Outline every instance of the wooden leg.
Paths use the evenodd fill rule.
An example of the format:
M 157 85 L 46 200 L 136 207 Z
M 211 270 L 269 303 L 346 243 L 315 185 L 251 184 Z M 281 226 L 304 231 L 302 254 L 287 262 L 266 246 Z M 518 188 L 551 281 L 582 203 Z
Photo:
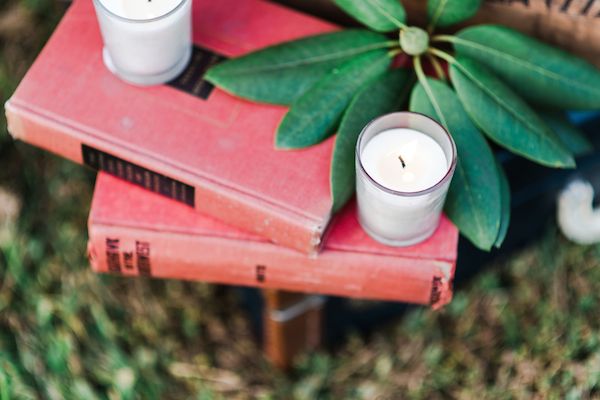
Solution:
M 290 369 L 294 358 L 299 352 L 317 347 L 321 341 L 321 330 L 322 308 L 324 301 L 322 296 L 311 295 L 275 290 L 263 290 L 264 306 L 264 347 L 266 355 L 276 366 L 282 369 Z

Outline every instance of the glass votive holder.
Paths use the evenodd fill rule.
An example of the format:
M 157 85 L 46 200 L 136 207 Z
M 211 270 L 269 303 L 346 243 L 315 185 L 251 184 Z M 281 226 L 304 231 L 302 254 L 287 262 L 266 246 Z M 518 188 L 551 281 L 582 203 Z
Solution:
M 445 128 L 432 119 L 422 114 L 410 112 L 396 112 L 379 117 L 367 124 L 360 134 L 356 145 L 356 185 L 359 221 L 364 230 L 374 239 L 387 245 L 396 246 L 407 246 L 423 241 L 431 236 L 438 226 L 445 199 L 457 163 L 457 153 L 454 141 Z
M 164 83 L 173 79 L 183 72 L 191 57 L 192 49 L 192 0 L 93 0 L 104 43 L 103 60 L 106 67 L 119 78 L 130 83 L 144 86 Z

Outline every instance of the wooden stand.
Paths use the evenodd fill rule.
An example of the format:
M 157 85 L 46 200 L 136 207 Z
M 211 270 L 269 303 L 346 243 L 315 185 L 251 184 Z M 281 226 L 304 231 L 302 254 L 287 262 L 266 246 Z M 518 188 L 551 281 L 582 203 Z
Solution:
M 321 296 L 311 295 L 275 290 L 263 290 L 264 306 L 263 320 L 264 330 L 264 347 L 266 355 L 275 366 L 285 370 L 291 368 L 294 357 L 301 351 L 312 349 L 320 345 L 322 334 L 321 324 L 322 320 L 322 310 L 325 299 Z

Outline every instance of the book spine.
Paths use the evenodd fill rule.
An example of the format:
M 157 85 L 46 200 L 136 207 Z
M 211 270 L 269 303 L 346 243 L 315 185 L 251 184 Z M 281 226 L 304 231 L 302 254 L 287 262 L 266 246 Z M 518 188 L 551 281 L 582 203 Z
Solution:
M 193 235 L 111 225 L 90 220 L 88 252 L 93 270 L 100 273 L 110 273 L 132 276 L 142 275 L 160 278 L 189 280 L 309 293 L 323 294 L 379 300 L 388 300 L 431 305 L 435 309 L 448 303 L 452 296 L 452 277 L 454 265 L 449 262 L 394 257 L 382 255 L 326 250 L 316 258 L 307 257 L 296 252 L 265 242 L 238 240 L 231 238 Z
M 301 215 L 290 215 L 266 203 L 260 203 L 253 197 L 210 181 L 205 180 L 117 143 L 109 143 L 97 138 L 92 134 L 83 134 L 77 127 L 56 121 L 48 117 L 9 101 L 5 106 L 9 133 L 17 139 L 97 170 L 101 170 L 149 190 L 194 207 L 198 211 L 244 230 L 258 234 L 280 245 L 294 249 L 306 254 L 314 254 L 319 251 L 325 227 L 316 222 Z

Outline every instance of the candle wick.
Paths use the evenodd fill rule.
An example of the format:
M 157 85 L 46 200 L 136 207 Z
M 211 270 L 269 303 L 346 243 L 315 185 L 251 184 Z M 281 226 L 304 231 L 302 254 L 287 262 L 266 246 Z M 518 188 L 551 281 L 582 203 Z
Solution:
M 398 157 L 402 165 L 402 168 L 405 168 L 406 166 L 406 165 L 401 155 L 398 156 Z

